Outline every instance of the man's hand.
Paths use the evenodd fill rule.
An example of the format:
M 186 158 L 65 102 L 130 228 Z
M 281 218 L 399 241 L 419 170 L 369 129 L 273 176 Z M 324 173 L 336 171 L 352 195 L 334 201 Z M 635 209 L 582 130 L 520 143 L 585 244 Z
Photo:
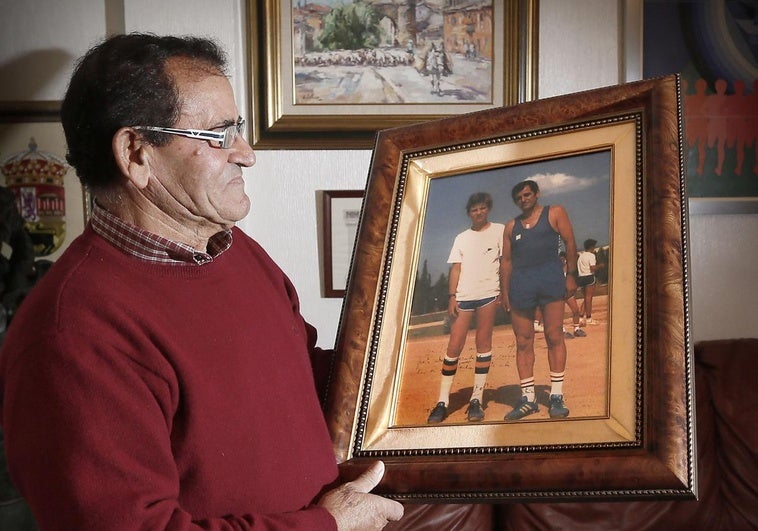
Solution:
M 566 290 L 565 297 L 568 298 L 576 294 L 577 290 L 577 283 L 574 275 L 568 274 L 566 277 Z
M 378 460 L 369 469 L 356 479 L 326 493 L 317 504 L 328 510 L 336 520 L 339 531 L 370 531 L 383 529 L 389 521 L 396 521 L 402 517 L 404 510 L 400 503 L 369 493 L 378 484 L 384 473 L 384 463 Z
M 455 319 L 458 315 L 458 304 L 455 296 L 450 296 L 448 304 L 448 314 L 451 319 Z

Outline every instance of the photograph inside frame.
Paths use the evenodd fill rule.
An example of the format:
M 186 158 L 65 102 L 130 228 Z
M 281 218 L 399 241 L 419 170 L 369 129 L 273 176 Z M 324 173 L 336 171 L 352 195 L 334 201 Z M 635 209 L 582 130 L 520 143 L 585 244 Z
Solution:
M 365 424 L 358 427 L 356 444 L 364 451 L 433 450 L 444 452 L 460 448 L 568 445 L 633 442 L 638 432 L 635 390 L 642 375 L 637 371 L 636 314 L 640 295 L 635 282 L 615 282 L 616 278 L 635 279 L 637 188 L 638 117 L 628 116 L 611 123 L 584 122 L 568 133 L 547 129 L 522 140 L 510 138 L 479 148 L 447 146 L 443 151 L 413 158 L 404 176 L 404 196 L 398 197 L 400 213 L 385 296 L 387 301 L 375 342 L 376 357 L 369 392 L 364 394 Z M 467 230 L 467 201 L 477 194 L 485 194 L 492 200 L 487 223 L 501 226 L 520 213 L 510 194 L 515 184 L 528 180 L 537 183 L 542 205 L 564 208 L 571 222 L 575 241 L 607 268 L 598 270 L 589 301 L 587 285 L 578 290 L 576 316 L 568 300 L 561 310 L 566 359 L 563 389 L 569 414 L 562 418 L 549 417 L 551 372 L 548 366 L 548 348 L 541 314 L 534 315 L 534 386 L 538 411 L 514 423 L 506 415 L 518 404 L 521 391 L 511 313 L 497 307 L 487 351 L 491 359 L 484 383 L 477 373 L 477 317 L 473 315 L 453 375 L 444 361 L 453 338 L 448 306 L 451 245 L 458 234 Z M 479 398 L 484 415 L 472 422 L 467 416 L 476 383 L 481 387 Z M 444 419 L 434 420 L 430 415 L 446 385 L 448 379 L 447 411 Z M 566 249 L 560 238 L 551 238 L 556 261 Z M 499 293 L 493 293 L 495 300 L 485 302 L 500 306 Z M 494 260 L 500 249 L 488 249 Z
M 559 204 L 568 212 L 579 251 L 594 254 L 597 270 L 592 283 L 585 283 L 564 305 L 561 326 L 569 361 L 564 384 L 571 419 L 608 417 L 608 352 L 610 241 L 610 189 L 612 150 L 608 149 L 514 165 L 462 175 L 430 179 L 409 322 L 400 370 L 400 383 L 392 427 L 423 425 L 434 423 L 501 422 L 521 396 L 516 368 L 516 344 L 510 316 L 500 305 L 497 274 L 505 223 L 521 214 L 511 195 L 512 187 L 529 179 L 538 185 L 541 206 L 548 209 Z M 438 387 L 444 386 L 444 361 L 449 343 L 455 341 L 451 335 L 452 322 L 468 314 L 449 312 L 451 268 L 481 250 L 483 257 L 476 257 L 468 270 L 478 272 L 488 264 L 495 272 L 486 271 L 479 277 L 471 275 L 471 286 L 462 286 L 460 290 L 474 308 L 460 310 L 471 312 L 462 352 L 457 357 L 457 370 L 452 379 L 445 419 L 428 419 L 439 397 Z M 548 406 L 549 390 L 548 352 L 544 318 L 538 312 L 533 318 L 535 359 L 536 403 Z M 478 348 L 477 336 L 482 325 L 478 310 L 494 304 L 494 325 L 486 347 Z M 483 419 L 466 415 L 477 374 L 481 374 Z M 492 227 L 495 237 L 483 248 L 470 251 L 466 239 Z M 472 200 L 486 201 L 488 214 L 479 224 L 487 228 L 473 228 L 474 209 L 467 207 Z M 549 407 L 544 407 L 522 419 L 526 422 L 549 419 Z M 565 242 L 555 237 L 555 252 L 567 270 Z M 489 363 L 483 369 L 476 364 L 481 350 L 491 353 Z

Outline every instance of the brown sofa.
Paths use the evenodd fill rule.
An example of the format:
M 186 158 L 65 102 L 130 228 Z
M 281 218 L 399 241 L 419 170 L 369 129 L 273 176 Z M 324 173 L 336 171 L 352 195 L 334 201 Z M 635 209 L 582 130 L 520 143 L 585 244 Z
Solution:
M 537 503 L 449 505 L 406 505 L 406 514 L 400 522 L 391 524 L 385 529 L 410 531 L 563 530 L 677 530 L 742 531 L 758 529 L 758 338 L 703 341 L 695 345 L 696 410 L 699 501 L 658 501 Z

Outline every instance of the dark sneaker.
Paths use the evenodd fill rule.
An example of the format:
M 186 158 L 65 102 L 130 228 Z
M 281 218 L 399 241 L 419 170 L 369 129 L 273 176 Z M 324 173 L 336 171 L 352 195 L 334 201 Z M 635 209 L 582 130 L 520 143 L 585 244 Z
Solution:
M 567 339 L 573 339 L 574 337 L 574 335 L 572 333 L 565 330 L 564 331 L 564 338 Z
M 428 418 L 428 423 L 439 423 L 446 418 L 447 414 L 447 409 L 444 402 L 438 402 L 433 409 L 430 414 Z
M 536 401 L 532 402 L 528 401 L 526 396 L 522 396 L 520 402 L 519 406 L 515 408 L 504 417 L 504 420 L 519 420 L 538 411 L 539 409 Z
M 468 421 L 480 421 L 484 419 L 484 413 L 479 398 L 471 400 L 467 409 L 467 415 Z
M 551 394 L 549 401 L 549 416 L 552 418 L 566 418 L 569 414 L 569 409 L 565 405 L 563 401 L 563 395 L 559 395 Z
M 586 332 L 580 328 L 577 328 L 574 332 L 574 336 L 577 337 L 586 337 Z

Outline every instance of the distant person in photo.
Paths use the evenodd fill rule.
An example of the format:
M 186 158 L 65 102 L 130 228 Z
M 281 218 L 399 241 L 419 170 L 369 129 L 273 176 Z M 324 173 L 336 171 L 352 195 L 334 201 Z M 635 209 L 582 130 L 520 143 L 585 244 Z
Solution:
M 577 285 L 578 289 L 582 289 L 584 297 L 580 311 L 581 315 L 580 320 L 580 325 L 595 325 L 599 323 L 592 317 L 593 305 L 593 300 L 596 283 L 596 278 L 595 273 L 604 267 L 604 264 L 598 263 L 594 250 L 597 243 L 596 239 L 586 239 L 583 244 L 584 251 L 579 252 L 577 262 L 577 272 L 578 270 Z

